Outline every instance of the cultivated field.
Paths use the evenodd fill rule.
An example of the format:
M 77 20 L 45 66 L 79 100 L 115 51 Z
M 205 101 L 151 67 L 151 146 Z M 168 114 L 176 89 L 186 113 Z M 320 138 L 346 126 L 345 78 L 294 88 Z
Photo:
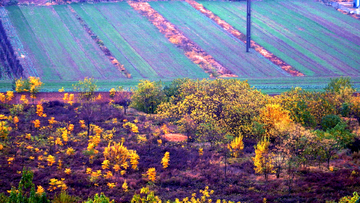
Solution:
M 28 53 L 34 63 L 38 74 L 44 80 L 77 80 L 86 76 L 93 77 L 99 79 L 115 79 L 124 78 L 120 72 L 115 68 L 91 39 L 75 18 L 67 12 L 66 8 L 57 6 L 51 7 L 23 7 L 13 6 L 7 8 L 10 18 L 15 22 L 14 25 L 18 34 Z
M 313 1 L 259 1 L 253 3 L 253 15 L 252 39 L 301 72 L 308 76 L 337 76 L 341 75 L 356 76 L 360 74 L 360 59 L 357 54 L 360 53 L 360 21 L 349 17 L 330 8 Z M 200 1 L 205 7 L 242 32 L 246 33 L 246 2 L 216 2 Z
M 275 66 L 274 66 L 255 52 L 251 53 L 245 53 L 245 44 L 233 37 L 205 16 L 200 13 L 193 8 L 186 2 L 150 2 L 150 5 L 162 15 L 177 27 L 189 38 L 199 45 L 219 62 L 235 74 L 239 76 L 254 77 L 290 76 L 286 72 Z M 189 16 L 194 16 L 191 18 L 187 17 Z
M 115 3 L 74 3 L 67 5 L 37 6 L 22 5 L 5 7 L 6 11 L 2 18 L 3 23 L 10 22 L 12 26 L 8 26 L 8 33 L 12 32 L 10 40 L 23 66 L 25 75 L 40 76 L 47 86 L 43 90 L 55 91 L 63 86 L 70 91 L 72 82 L 87 77 L 92 77 L 98 80 L 107 91 L 109 86 L 120 85 L 131 87 L 141 79 L 169 81 L 175 78 L 210 78 L 208 74 L 186 56 L 186 44 L 174 44 L 150 20 L 134 9 L 126 2 Z M 242 80 L 249 80 L 250 84 L 260 88 L 288 89 L 297 85 L 311 89 L 322 89 L 330 77 L 343 76 L 351 76 L 356 88 L 359 84 L 360 66 L 360 34 L 360 22 L 331 8 L 314 1 L 277 1 L 257 1 L 253 2 L 252 29 L 252 39 L 277 57 L 305 75 L 300 78 L 293 77 L 254 50 L 249 53 L 245 53 L 245 44 L 186 2 L 149 2 L 150 6 L 198 48 L 204 51 L 218 63 Z M 246 2 L 221 2 L 197 1 L 215 14 L 241 32 L 246 34 Z M 10 81 L 3 78 L 0 87 L 5 89 L 11 86 Z
M 85 21 L 104 42 L 104 43 L 119 61 L 132 74 L 133 78 L 147 78 L 151 79 L 184 77 L 197 78 L 209 77 L 198 66 L 194 64 L 162 35 L 152 24 L 134 10 L 125 2 L 121 2 L 113 4 L 107 4 L 103 3 L 91 5 L 92 4 L 79 4 L 71 6 Z

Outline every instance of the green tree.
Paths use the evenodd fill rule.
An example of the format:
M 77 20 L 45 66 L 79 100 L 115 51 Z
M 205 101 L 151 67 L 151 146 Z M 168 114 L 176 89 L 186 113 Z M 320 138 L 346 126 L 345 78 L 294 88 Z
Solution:
M 33 173 L 31 170 L 23 168 L 21 180 L 20 181 L 17 190 L 13 186 L 11 189 L 10 194 L 8 199 L 8 203 L 20 203 L 18 202 L 25 203 L 48 203 L 49 201 L 46 196 L 46 193 L 43 191 L 35 191 L 35 186 L 32 181 L 33 181 Z
M 179 78 L 174 80 L 170 83 L 170 84 L 164 87 L 164 93 L 166 96 L 167 97 L 167 101 L 169 101 L 171 97 L 176 98 L 180 93 L 180 89 L 183 84 L 190 80 L 191 79 L 185 78 Z
M 348 88 L 349 89 L 353 91 L 355 91 L 351 82 L 351 78 L 349 77 L 340 77 L 338 78 L 331 78 L 329 83 L 324 89 L 325 91 L 333 93 L 340 93 L 346 89 Z
M 108 197 L 107 197 L 102 193 L 101 192 L 100 197 L 98 193 L 96 195 L 95 193 L 94 199 L 90 199 L 90 198 L 84 203 L 114 203 L 114 200 L 112 200 L 110 201 Z
M 79 99 L 82 101 L 87 101 L 87 102 L 96 100 L 95 99 L 95 93 L 98 89 L 96 82 L 93 78 L 89 78 L 85 77 L 83 81 L 80 80 L 79 82 L 73 85 L 74 91 L 80 93 L 79 95 Z
M 131 98 L 132 102 L 131 101 L 130 107 L 132 107 L 140 111 L 142 111 L 146 113 L 154 113 L 157 109 L 158 105 L 166 99 L 161 82 L 156 82 L 154 81 L 152 82 L 148 80 L 141 80 L 137 87 L 137 89 L 133 91 L 133 94 Z
M 344 122 L 339 122 L 336 126 L 332 128 L 329 128 L 325 131 L 319 130 L 315 131 L 320 140 L 321 141 L 319 146 L 318 147 L 322 152 L 328 168 L 330 167 L 330 162 L 331 158 L 335 155 L 338 150 L 343 149 L 350 143 L 354 140 L 355 135 L 351 133 L 349 129 L 347 129 L 347 124 Z
M 100 110 L 100 105 L 96 104 L 95 102 L 96 98 L 96 94 L 95 93 L 98 89 L 96 82 L 93 78 L 89 78 L 85 77 L 83 81 L 81 80 L 77 83 L 73 85 L 73 87 L 75 92 L 79 92 L 78 99 L 81 103 L 81 105 L 79 109 L 80 113 L 80 117 L 86 122 L 87 128 L 87 133 L 89 136 L 90 132 L 90 125 L 94 120 L 97 114 Z

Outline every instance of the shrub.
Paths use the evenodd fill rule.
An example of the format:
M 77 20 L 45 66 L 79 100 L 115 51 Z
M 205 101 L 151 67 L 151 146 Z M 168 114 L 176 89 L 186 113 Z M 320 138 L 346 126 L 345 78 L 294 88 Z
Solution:
M 82 100 L 91 101 L 95 99 L 95 91 L 99 90 L 98 89 L 96 82 L 93 78 L 88 78 L 86 77 L 82 82 L 81 79 L 78 83 L 73 85 L 74 91 L 76 92 L 80 92 L 79 99 Z
M 325 91 L 335 93 L 341 93 L 344 89 L 349 88 L 353 90 L 353 87 L 350 80 L 352 78 L 348 77 L 340 77 L 338 78 L 331 78 L 329 83 L 325 89 L 324 87 Z
M 193 120 L 195 124 L 201 127 L 201 123 L 206 123 L 211 120 L 214 120 L 223 131 L 232 135 L 235 136 L 240 133 L 246 136 L 251 133 L 254 120 L 259 114 L 262 107 L 266 105 L 271 98 L 267 95 L 261 93 L 261 92 L 251 88 L 247 81 L 242 81 L 234 79 L 224 80 L 223 79 L 209 80 L 189 80 L 183 83 L 179 90 L 180 92 L 177 97 L 171 97 L 169 102 L 165 102 L 159 105 L 158 110 L 158 115 L 160 118 L 164 118 L 172 120 L 180 120 L 186 116 Z
M 133 107 L 138 110 L 147 113 L 155 113 L 157 107 L 161 102 L 165 101 L 165 95 L 162 89 L 162 85 L 161 82 L 153 82 L 146 80 L 141 80 L 137 87 L 137 88 L 133 93 L 131 100 L 132 100 L 130 107 Z
M 37 93 L 38 93 L 41 88 L 41 87 L 43 84 L 38 77 L 34 77 L 30 76 L 29 78 L 25 79 L 20 78 L 15 80 L 15 91 L 19 93 L 24 92 L 30 92 L 32 98 L 35 98 Z
M 321 126 L 324 131 L 326 131 L 326 130 L 334 128 L 337 124 L 341 122 L 341 118 L 339 116 L 335 115 L 327 115 L 323 117 L 321 121 Z
M 350 104 L 346 102 L 342 104 L 341 107 L 340 112 L 343 117 L 348 117 L 350 113 Z
M 84 203 L 112 203 L 115 201 L 113 200 L 110 201 L 108 197 L 106 197 L 102 192 L 99 197 L 98 192 L 94 197 L 94 199 L 90 199 L 90 198 Z
M 60 194 L 56 194 L 52 202 L 53 203 L 74 203 L 79 202 L 80 198 L 73 196 L 69 195 L 67 192 L 62 190 Z

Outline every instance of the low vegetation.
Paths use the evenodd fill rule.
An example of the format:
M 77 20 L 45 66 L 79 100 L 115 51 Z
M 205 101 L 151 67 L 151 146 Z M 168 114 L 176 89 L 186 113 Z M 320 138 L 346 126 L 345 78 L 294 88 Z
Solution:
M 360 98 L 350 82 L 350 78 L 332 78 L 324 92 L 310 92 L 297 88 L 276 96 L 270 96 L 250 87 L 247 81 L 218 79 L 208 80 L 177 79 L 167 86 L 159 82 L 141 81 L 133 92 L 131 99 L 123 97 L 121 87 L 111 89 L 108 95 L 100 94 L 95 79 L 87 78 L 74 85 L 74 91 L 80 93 L 64 92 L 63 101 L 45 101 L 34 103 L 43 83 L 38 78 L 33 77 L 26 79 L 18 79 L 15 83 L 17 93 L 10 91 L 0 94 L 0 174 L 0 202 L 184 202 L 359 202 L 360 162 L 359 142 Z M 166 138 L 182 133 L 176 141 L 170 141 Z M 104 98 L 110 99 L 104 103 Z

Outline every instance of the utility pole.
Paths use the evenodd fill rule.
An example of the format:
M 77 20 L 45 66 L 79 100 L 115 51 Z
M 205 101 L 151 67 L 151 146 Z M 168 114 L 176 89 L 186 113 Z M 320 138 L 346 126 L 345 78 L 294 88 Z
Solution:
M 246 42 L 246 52 L 249 52 L 251 41 L 251 0 L 247 0 L 247 30 L 246 39 L 247 37 Z

